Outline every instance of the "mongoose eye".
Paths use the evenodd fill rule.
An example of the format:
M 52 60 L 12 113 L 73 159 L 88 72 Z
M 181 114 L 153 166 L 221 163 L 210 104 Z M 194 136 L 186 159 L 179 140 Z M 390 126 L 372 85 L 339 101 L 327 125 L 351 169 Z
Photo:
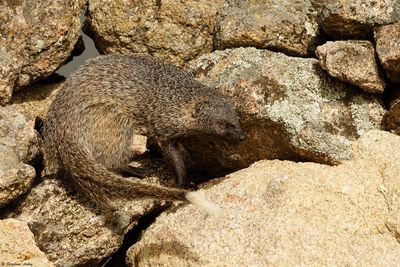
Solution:
M 234 126 L 232 124 L 225 121 L 220 121 L 218 125 L 219 127 L 222 131 L 226 131 L 234 128 Z

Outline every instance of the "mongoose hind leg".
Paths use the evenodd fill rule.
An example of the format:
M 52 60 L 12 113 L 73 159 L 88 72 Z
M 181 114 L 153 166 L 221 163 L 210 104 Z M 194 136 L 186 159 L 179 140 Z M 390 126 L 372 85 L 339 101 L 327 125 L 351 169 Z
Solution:
M 169 168 L 174 172 L 178 186 L 185 188 L 194 189 L 198 189 L 197 185 L 196 185 L 188 179 L 187 174 L 186 168 L 183 156 L 183 149 L 184 149 L 180 143 L 175 141 L 160 143 L 160 146 L 162 153 L 164 159 Z

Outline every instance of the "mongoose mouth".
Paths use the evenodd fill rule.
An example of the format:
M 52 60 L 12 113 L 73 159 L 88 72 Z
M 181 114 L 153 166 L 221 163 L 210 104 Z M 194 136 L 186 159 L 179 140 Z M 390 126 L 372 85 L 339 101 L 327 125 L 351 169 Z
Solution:
M 230 132 L 226 133 L 225 137 L 223 138 L 230 142 L 235 144 L 239 143 L 245 139 L 246 137 L 246 133 L 241 129 L 239 130 L 234 131 L 236 132 Z

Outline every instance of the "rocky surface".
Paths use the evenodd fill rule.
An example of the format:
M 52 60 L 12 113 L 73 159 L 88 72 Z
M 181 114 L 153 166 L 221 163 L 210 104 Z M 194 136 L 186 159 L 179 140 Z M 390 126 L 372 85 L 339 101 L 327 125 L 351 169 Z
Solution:
M 218 140 L 209 140 L 204 137 L 186 142 L 189 153 L 201 168 L 210 170 L 217 165 L 232 169 L 243 167 L 259 159 L 285 159 L 313 161 L 332 164 L 351 157 L 351 143 L 368 129 L 379 129 L 384 110 L 380 103 L 379 98 L 369 94 L 362 93 L 347 85 L 329 77 L 321 68 L 317 60 L 289 57 L 284 54 L 250 48 L 240 48 L 223 51 L 217 51 L 209 55 L 203 56 L 191 64 L 191 69 L 199 80 L 219 90 L 231 98 L 241 118 L 242 125 L 247 134 L 246 140 L 237 146 L 223 143 Z
M 111 1 L 89 0 L 88 25 L 86 30 L 94 39 L 97 47 L 101 53 L 129 52 L 146 53 L 169 60 L 181 66 L 202 54 L 211 52 L 213 48 L 212 38 L 215 16 L 218 8 L 224 1 L 220 0 L 206 1 L 207 0 L 196 1 L 192 0 L 182 1 L 165 0 L 161 1 L 132 1 L 128 2 L 123 0 Z
M 33 1 L 25 0 L 19 1 L 2 1 L 0 4 L 0 16 L 1 20 L 0 27 L 0 104 L 7 103 L 11 98 L 13 91 L 34 81 L 48 76 L 52 73 L 69 58 L 73 49 L 80 36 L 80 24 L 79 17 L 83 10 L 84 0 L 72 0 L 68 1 L 58 0 Z
M 358 87 L 367 92 L 376 93 L 382 93 L 385 88 L 385 83 L 378 71 L 378 67 L 375 58 L 375 51 L 371 42 L 367 41 L 357 41 L 352 40 L 348 41 L 342 41 L 328 42 L 316 49 L 316 54 L 323 69 L 327 70 L 330 76 L 337 78 L 342 81 L 347 82 Z
M 400 2 L 396 0 L 355 0 L 351 1 L 343 0 L 338 0 L 336 1 L 325 1 L 326 5 L 320 14 L 320 22 L 322 29 L 332 37 L 339 39 L 348 38 L 363 38 L 371 36 L 375 26 L 390 24 L 400 20 Z
M 33 160 L 39 153 L 39 140 L 36 132 L 34 128 L 35 121 L 32 117 L 26 116 L 12 108 L 8 106 L 0 108 L 0 194 L 0 208 L 27 191 L 31 186 L 35 177 L 35 169 L 27 163 Z
M 41 267 L 54 266 L 46 257 L 46 255 L 36 246 L 33 234 L 25 223 L 19 221 L 14 219 L 9 219 L 5 220 L 0 220 L 0 266 L 24 266 Z
M 317 12 L 314 8 L 311 1 L 262 0 L 251 0 L 249 1 L 229 1 L 219 13 L 216 26 L 215 39 L 215 47 L 219 49 L 246 46 L 271 49 L 275 51 L 284 52 L 291 55 L 297 55 L 304 56 L 308 55 L 315 45 L 318 35 Z
M 232 174 L 216 182 L 213 186 L 202 192 L 226 210 L 224 216 L 219 218 L 210 217 L 199 212 L 191 205 L 164 213 L 143 234 L 140 241 L 128 250 L 127 261 L 129 266 L 296 266 L 400 266 L 400 206 L 398 200 L 400 196 L 400 137 L 386 132 L 372 131 L 367 133 L 353 145 L 353 159 L 337 166 L 330 166 L 313 163 L 297 163 L 286 161 L 260 161 L 248 168 Z
M 400 90 L 399 86 L 396 86 L 396 88 L 390 88 L 391 90 L 387 94 L 389 110 L 384 115 L 382 121 L 382 128 L 385 130 L 390 131 L 396 134 L 400 135 Z
M 98 266 L 118 250 L 123 241 L 125 233 L 135 226 L 140 218 L 153 211 L 164 207 L 167 203 L 151 199 L 115 200 L 114 205 L 120 209 L 115 213 L 112 221 L 107 220 L 102 212 L 97 209 L 91 201 L 75 194 L 72 190 L 65 190 L 71 186 L 64 184 L 58 179 L 54 179 L 48 175 L 41 183 L 36 186 L 22 199 L 15 204 L 12 209 L 4 211 L 3 217 L 14 218 L 26 222 L 32 231 L 39 247 L 45 252 L 49 259 L 58 266 Z M 173 178 L 165 169 L 163 164 L 152 161 L 153 165 L 160 167 L 145 178 L 147 182 L 161 183 L 165 185 L 171 185 Z
M 50 83 L 46 84 L 42 83 L 38 83 L 27 87 L 22 90 L 20 90 L 14 94 L 10 102 L 10 105 L 20 112 L 28 115 L 35 118 L 41 122 L 43 122 L 46 115 L 48 109 L 59 88 L 63 83 L 59 82 L 57 83 Z
M 400 45 L 399 41 L 400 37 L 400 23 L 397 23 L 389 25 L 383 26 L 376 28 L 375 33 L 376 49 L 379 60 L 383 67 L 388 78 L 393 82 L 400 83 Z

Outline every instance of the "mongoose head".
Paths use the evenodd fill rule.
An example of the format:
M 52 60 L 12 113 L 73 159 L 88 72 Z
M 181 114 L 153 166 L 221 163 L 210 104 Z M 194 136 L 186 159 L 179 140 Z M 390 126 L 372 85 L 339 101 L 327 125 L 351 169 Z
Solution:
M 205 99 L 201 101 L 196 105 L 195 112 L 194 116 L 196 121 L 196 127 L 199 132 L 219 137 L 231 142 L 237 143 L 245 139 L 245 133 L 241 127 L 238 117 L 232 105 L 226 98 L 217 95 L 210 99 Z

